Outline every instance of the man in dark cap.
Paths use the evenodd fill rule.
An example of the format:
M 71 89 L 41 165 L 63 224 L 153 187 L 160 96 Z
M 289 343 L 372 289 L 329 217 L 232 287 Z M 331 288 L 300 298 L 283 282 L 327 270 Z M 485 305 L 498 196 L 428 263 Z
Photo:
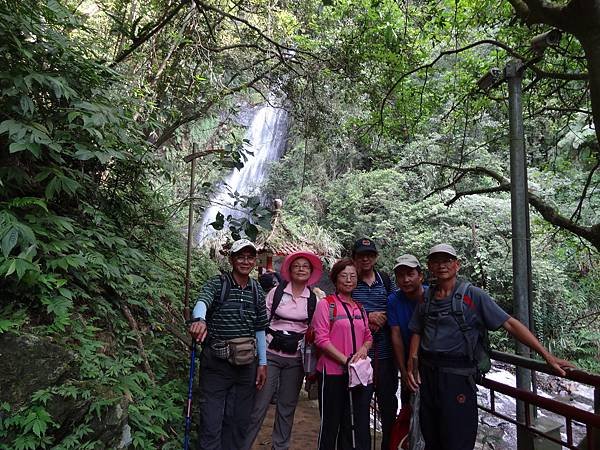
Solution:
M 381 450 L 388 450 L 390 430 L 397 414 L 398 404 L 396 394 L 398 387 L 398 370 L 393 357 L 393 353 L 391 344 L 390 329 L 387 322 L 387 298 L 393 289 L 391 281 L 388 275 L 375 269 L 378 256 L 377 248 L 373 240 L 365 237 L 357 240 L 354 245 L 352 254 L 358 274 L 357 288 L 352 293 L 352 297 L 363 305 L 368 315 L 369 327 L 373 336 L 374 344 L 369 353 L 374 371 L 374 387 L 378 405 L 382 427 L 382 437 Z

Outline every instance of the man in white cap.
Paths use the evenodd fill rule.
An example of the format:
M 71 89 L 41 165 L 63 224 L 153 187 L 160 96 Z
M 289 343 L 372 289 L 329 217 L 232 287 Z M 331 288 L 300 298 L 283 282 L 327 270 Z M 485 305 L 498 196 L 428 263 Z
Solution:
M 397 258 L 394 270 L 396 284 L 399 289 L 388 296 L 387 313 L 388 323 L 391 330 L 391 340 L 395 359 L 401 374 L 401 396 L 402 408 L 408 404 L 410 396 L 407 373 L 407 361 L 411 334 L 409 327 L 410 320 L 418 303 L 423 301 L 426 289 L 423 285 L 423 273 L 419 261 L 414 255 L 405 254 Z
M 495 330 L 502 327 L 520 341 L 541 355 L 558 374 L 565 375 L 564 368 L 572 367 L 571 363 L 557 358 L 551 354 L 523 324 L 503 311 L 487 293 L 467 282 L 457 280 L 460 263 L 456 250 L 450 244 L 438 244 L 431 248 L 428 255 L 428 267 L 436 282 L 430 289 L 423 303 L 418 305 L 408 327 L 414 333 L 411 339 L 409 359 L 407 368 L 409 383 L 413 390 L 419 389 L 421 394 L 420 415 L 421 430 L 428 449 L 445 450 L 473 450 L 477 433 L 477 414 L 476 381 L 481 373 L 480 369 L 486 357 L 483 342 L 486 330 Z
M 262 388 L 267 378 L 265 331 L 268 322 L 264 294 L 258 283 L 249 276 L 255 266 L 257 251 L 253 243 L 246 239 L 233 242 L 229 259 L 233 272 L 212 278 L 203 287 L 193 311 L 193 317 L 189 330 L 194 339 L 204 343 L 200 360 L 200 405 L 199 448 L 203 450 L 238 450 L 243 447 L 248 427 L 256 390 Z M 258 365 L 256 358 L 258 352 Z

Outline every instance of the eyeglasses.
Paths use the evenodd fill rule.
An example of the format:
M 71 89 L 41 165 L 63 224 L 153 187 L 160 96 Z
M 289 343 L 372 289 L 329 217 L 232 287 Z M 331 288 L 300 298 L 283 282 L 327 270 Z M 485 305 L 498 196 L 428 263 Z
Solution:
M 299 265 L 294 264 L 290 266 L 292 270 L 311 270 L 311 266 L 307 264 L 297 264 Z
M 440 257 L 442 258 L 438 258 L 430 259 L 428 262 L 429 264 L 434 265 L 450 265 L 457 260 L 455 258 L 447 257 Z
M 338 278 L 340 278 L 348 280 L 353 280 L 357 279 L 357 275 L 355 274 L 340 274 L 342 273 L 338 274 Z
M 242 262 L 246 261 L 248 262 L 252 262 L 256 260 L 256 256 L 254 255 L 235 255 L 233 259 L 237 262 Z

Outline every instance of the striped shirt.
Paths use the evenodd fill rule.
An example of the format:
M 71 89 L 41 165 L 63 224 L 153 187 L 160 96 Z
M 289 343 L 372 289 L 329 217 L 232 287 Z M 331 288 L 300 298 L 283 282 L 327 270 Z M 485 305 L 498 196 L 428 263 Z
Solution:
M 212 312 L 212 316 L 207 320 L 208 338 L 218 340 L 226 340 L 241 337 L 254 337 L 256 331 L 266 330 L 268 322 L 264 292 L 260 286 L 254 280 L 250 280 L 245 289 L 238 285 L 232 276 L 228 275 L 231 281 L 231 288 L 228 296 L 217 310 Z M 207 319 L 211 313 L 211 304 L 219 301 L 222 285 L 221 278 L 217 276 L 209 280 L 202 288 L 197 301 L 205 304 L 207 308 Z M 256 286 L 258 293 L 257 305 L 255 309 L 252 283 Z
M 363 306 L 367 313 L 379 311 L 387 312 L 387 302 L 388 294 L 380 274 L 376 270 L 376 275 L 374 283 L 370 285 L 359 279 L 357 283 L 357 287 L 352 291 L 352 298 L 360 302 Z M 387 323 L 381 329 L 373 334 L 374 344 L 368 355 L 374 360 L 376 355 L 378 359 L 385 359 L 393 357 L 391 342 L 391 334 L 389 325 Z

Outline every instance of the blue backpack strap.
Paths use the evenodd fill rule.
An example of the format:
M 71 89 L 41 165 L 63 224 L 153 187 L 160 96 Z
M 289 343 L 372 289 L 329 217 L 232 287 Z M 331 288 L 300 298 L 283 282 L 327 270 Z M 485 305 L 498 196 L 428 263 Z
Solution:
M 424 296 L 424 315 L 426 319 L 430 314 L 431 312 L 431 306 L 434 298 L 436 287 L 435 285 L 431 285 L 428 290 L 427 295 Z

